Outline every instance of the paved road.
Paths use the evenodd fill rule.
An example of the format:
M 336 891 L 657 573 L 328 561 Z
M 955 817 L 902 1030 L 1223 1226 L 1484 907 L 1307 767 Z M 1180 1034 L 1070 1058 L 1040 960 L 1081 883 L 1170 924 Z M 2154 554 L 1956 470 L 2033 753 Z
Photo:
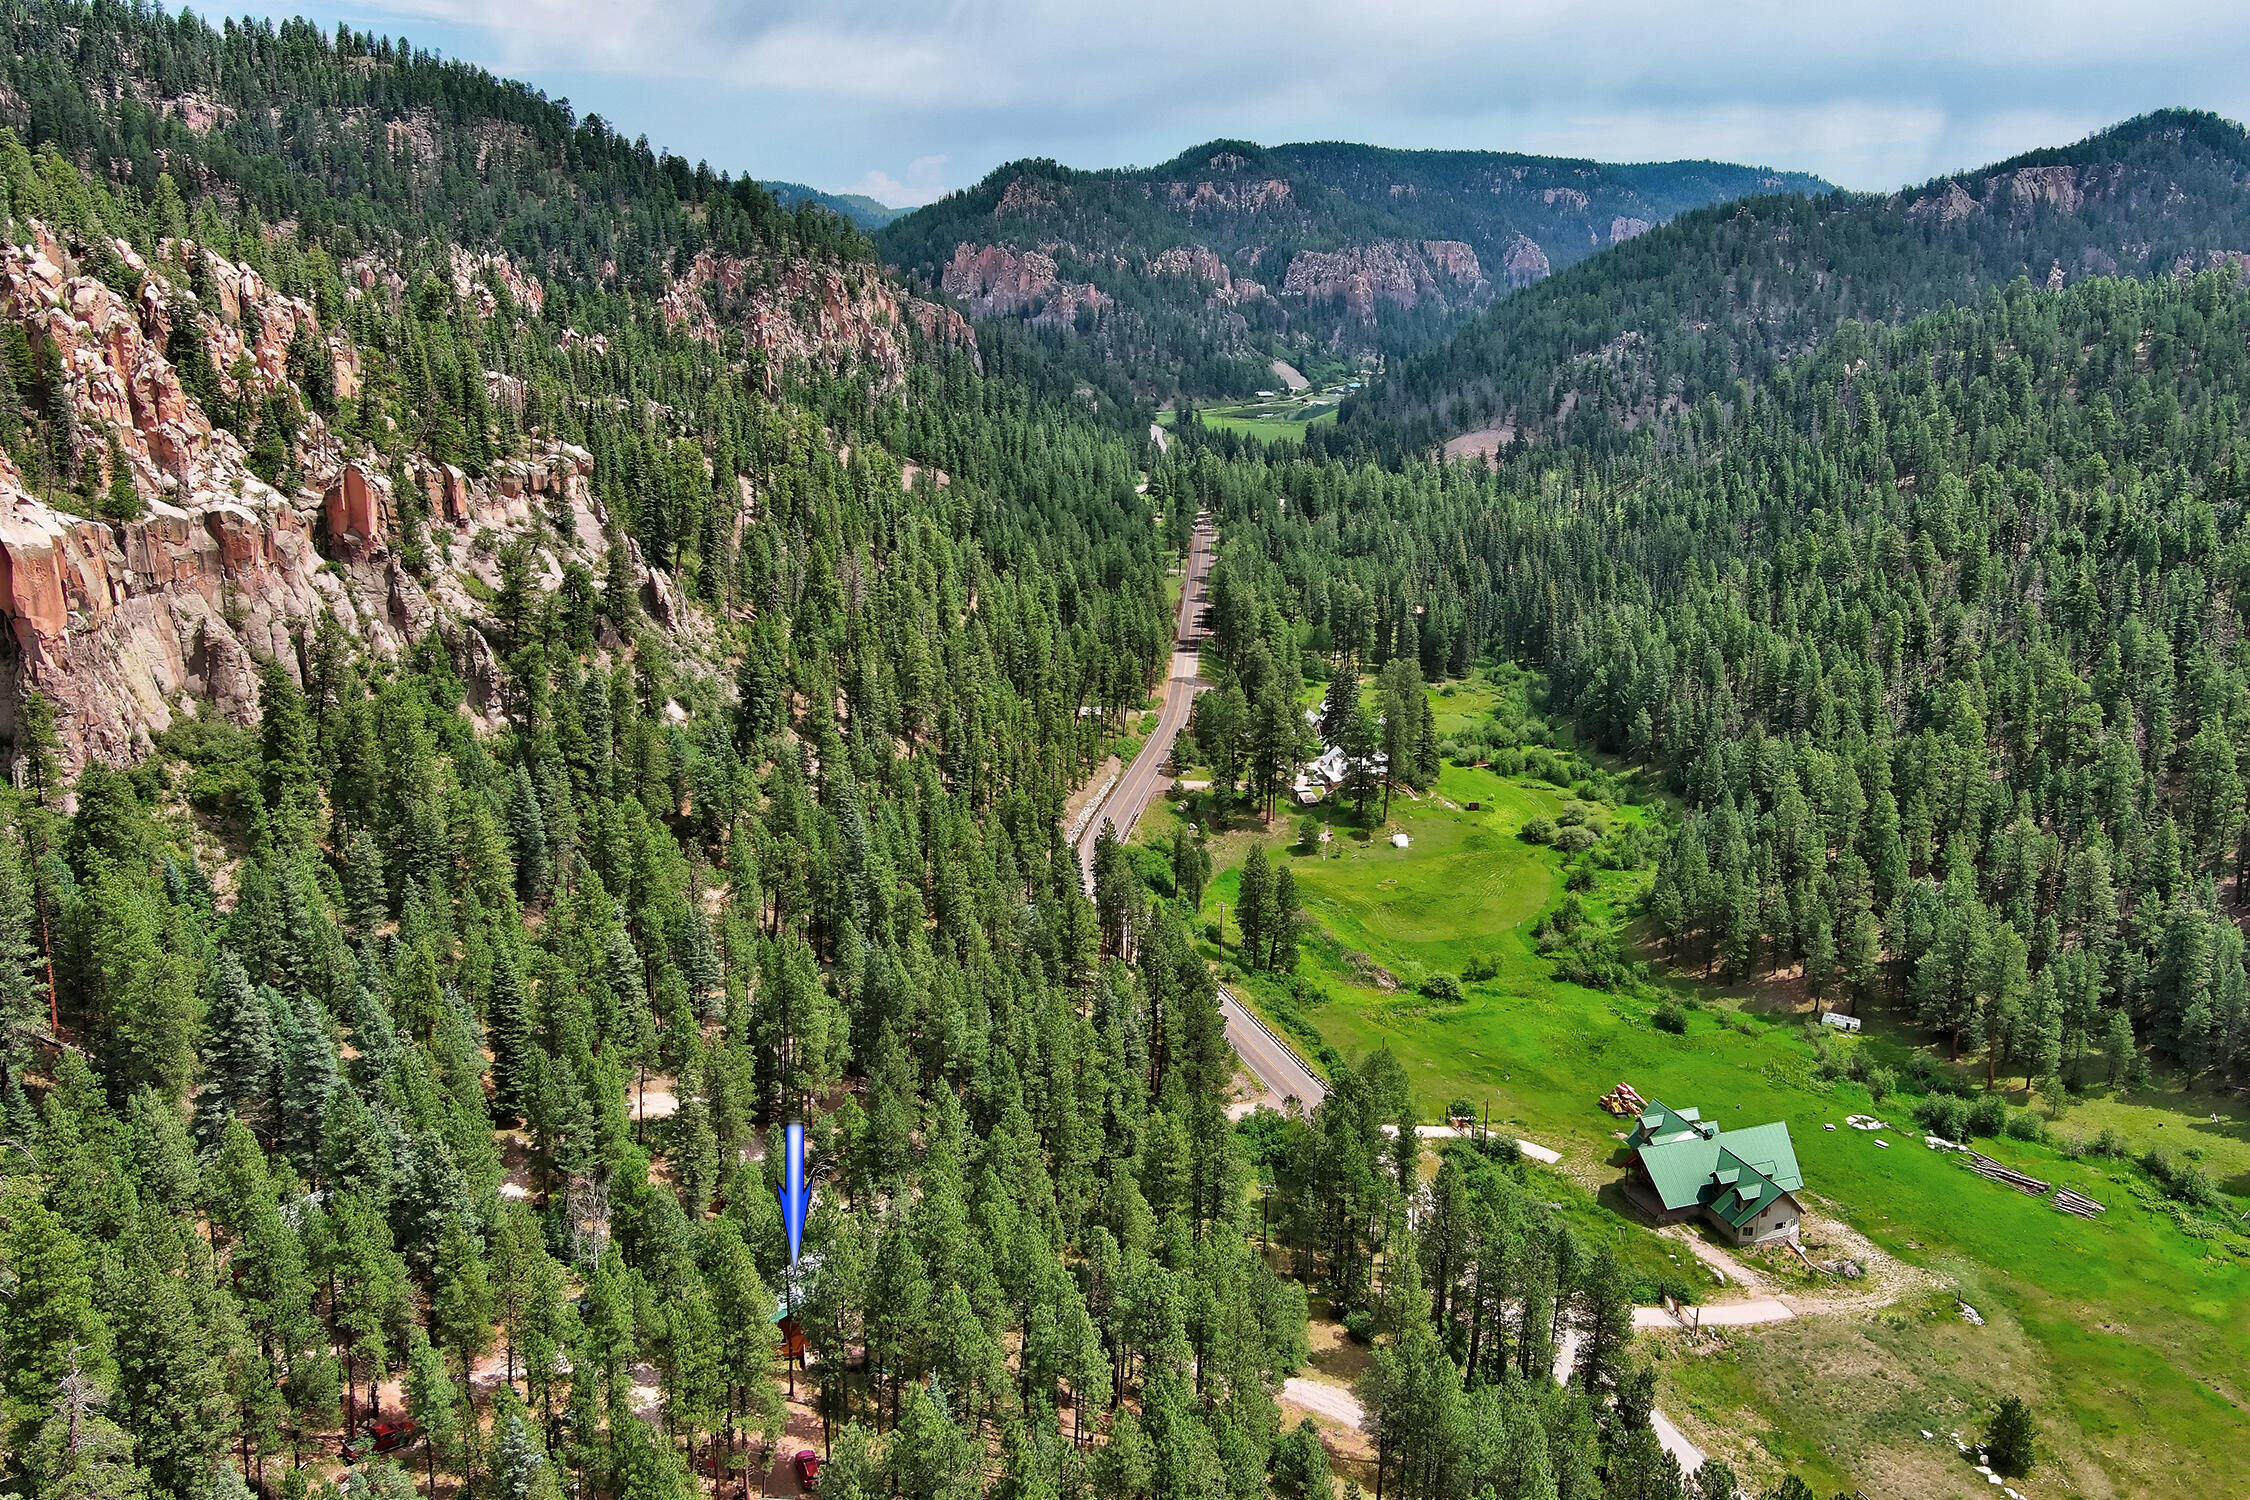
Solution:
M 1218 991 L 1227 1040 L 1246 1068 L 1255 1076 L 1277 1103 L 1295 1098 L 1308 1113 L 1324 1099 L 1327 1091 L 1324 1084 L 1307 1067 L 1292 1048 L 1257 1020 L 1225 986 Z
M 1215 532 L 1207 520 L 1200 518 L 1192 540 L 1175 632 L 1175 647 L 1158 725 L 1080 832 L 1077 847 L 1085 887 L 1091 895 L 1093 854 L 1102 826 L 1114 826 L 1120 838 L 1128 838 L 1148 806 L 1168 781 L 1166 769 L 1175 740 L 1187 723 L 1194 696 L 1201 688 L 1198 653 Z M 1295 1097 L 1308 1112 L 1324 1098 L 1327 1089 L 1292 1050 L 1258 1022 L 1223 986 L 1219 993 L 1227 1037 L 1244 1064 L 1278 1102 Z
M 1203 635 L 1200 624 L 1215 533 L 1208 523 L 1200 520 L 1192 537 L 1165 697 L 1157 727 L 1081 831 L 1077 846 L 1086 890 L 1091 894 L 1094 850 L 1102 827 L 1113 825 L 1120 840 L 1129 838 L 1147 807 L 1169 780 L 1166 770 L 1174 742 L 1187 723 L 1194 696 L 1201 688 L 1197 644 Z

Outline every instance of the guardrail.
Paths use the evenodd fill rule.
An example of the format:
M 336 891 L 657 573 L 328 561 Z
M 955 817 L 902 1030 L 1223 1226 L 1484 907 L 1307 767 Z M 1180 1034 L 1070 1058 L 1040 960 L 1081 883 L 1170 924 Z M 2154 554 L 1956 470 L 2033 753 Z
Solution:
M 1252 1007 L 1239 999 L 1224 984 L 1215 987 L 1223 1000 L 1232 1000 L 1246 1019 L 1287 1054 L 1298 1065 L 1322 1096 L 1327 1093 L 1327 1086 L 1320 1075 L 1296 1048 L 1263 1020 Z M 1307 1101 L 1308 1107 L 1319 1100 Z

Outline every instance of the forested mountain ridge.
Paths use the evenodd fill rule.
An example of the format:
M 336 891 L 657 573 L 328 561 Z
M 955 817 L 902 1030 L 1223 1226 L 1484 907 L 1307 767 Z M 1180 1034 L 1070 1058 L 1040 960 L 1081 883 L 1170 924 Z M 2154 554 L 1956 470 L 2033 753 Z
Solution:
M 2167 274 L 2215 265 L 2250 268 L 2250 141 L 2240 126 L 2200 112 L 2164 111 L 2132 120 L 2071 146 L 2042 150 L 1896 194 L 1757 198 L 1697 211 L 1487 311 L 1447 342 L 1395 363 L 1378 386 L 1344 404 L 1335 433 L 1321 440 L 1396 456 L 1476 434 L 1450 451 L 1490 452 L 1503 441 L 1567 439 L 1597 447 L 1612 445 L 1655 412 L 1759 378 L 1851 317 L 1895 320 L 1977 297 L 2022 275 L 2040 286 L 2062 286 L 2090 276 Z
M 760 184 L 784 208 L 794 208 L 805 201 L 829 209 L 866 231 L 879 229 L 910 210 L 891 207 L 865 195 L 848 193 L 833 193 L 792 182 L 767 180 Z
M 1411 350 L 1430 341 L 1478 306 L 1689 208 L 1745 193 L 1820 190 L 1818 179 L 1704 162 L 1616 165 L 1488 152 L 1413 152 L 1331 143 L 1268 147 L 1216 140 L 1155 168 L 1081 172 L 1045 160 L 1008 163 L 972 187 L 894 221 L 877 234 L 884 259 L 954 295 L 978 319 L 1023 319 L 1052 344 L 1080 350 L 1078 362 L 1149 395 L 1235 395 L 1276 383 L 1268 362 Z

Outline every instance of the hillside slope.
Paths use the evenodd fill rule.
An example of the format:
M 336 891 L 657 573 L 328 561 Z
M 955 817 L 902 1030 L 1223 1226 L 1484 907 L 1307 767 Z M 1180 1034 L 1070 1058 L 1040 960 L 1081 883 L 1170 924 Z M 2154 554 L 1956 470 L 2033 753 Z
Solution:
M 1331 143 L 1269 148 L 1217 140 L 1152 169 L 1077 171 L 1043 160 L 1008 164 L 974 187 L 898 219 L 877 235 L 885 260 L 953 295 L 975 319 L 1018 319 L 1089 366 L 1105 363 L 1143 394 L 1238 394 L 1275 381 L 1268 364 L 1277 357 L 1331 373 L 1356 368 L 1361 356 L 1417 349 L 1509 290 L 1531 284 L 1605 246 L 1629 240 L 1683 209 L 1746 193 L 1821 190 L 1818 179 L 1696 161 L 1630 166 L 1484 152 L 1409 152 Z
M 1344 405 L 1333 443 L 1395 455 L 1478 434 L 1452 451 L 1488 451 L 1502 438 L 1568 436 L 1598 445 L 1612 444 L 1652 412 L 1759 378 L 1849 317 L 1889 321 L 1975 298 L 2020 276 L 2052 288 L 2103 275 L 2162 275 L 2224 264 L 2250 269 L 2250 138 L 2240 126 L 2207 114 L 2170 110 L 2132 120 L 2069 147 L 2041 150 L 1893 195 L 1773 196 L 1696 211 L 1485 312 L 1446 342 L 1397 363 L 1379 387 Z

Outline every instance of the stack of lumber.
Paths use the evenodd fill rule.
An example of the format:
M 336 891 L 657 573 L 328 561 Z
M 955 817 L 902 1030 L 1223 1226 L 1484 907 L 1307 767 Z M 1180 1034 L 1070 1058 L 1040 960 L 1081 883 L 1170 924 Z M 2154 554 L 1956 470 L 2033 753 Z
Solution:
M 2093 1218 L 2106 1210 L 2106 1206 L 2070 1188 L 2058 1188 L 2053 1205 L 2058 1209 L 2085 1218 Z
M 1638 1116 L 1646 1111 L 1647 1103 L 1629 1084 L 1621 1081 L 1614 1090 L 1600 1099 L 1601 1106 L 1611 1114 L 1621 1116 Z
M 1964 1153 L 1972 1166 L 1980 1174 L 2034 1196 L 2042 1195 L 2050 1191 L 2052 1185 L 2006 1167 L 1994 1160 L 1972 1150 Z

